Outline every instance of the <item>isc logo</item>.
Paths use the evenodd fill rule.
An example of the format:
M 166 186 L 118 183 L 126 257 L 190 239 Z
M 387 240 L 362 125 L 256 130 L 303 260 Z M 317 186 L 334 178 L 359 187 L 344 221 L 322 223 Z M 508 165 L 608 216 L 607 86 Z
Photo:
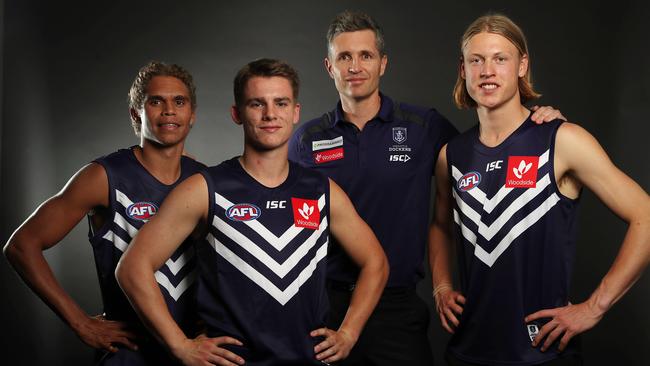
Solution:
M 157 207 L 153 203 L 145 202 L 138 202 L 132 204 L 127 207 L 126 212 L 130 218 L 143 221 L 147 221 L 155 215 L 157 211 Z
M 286 205 L 287 201 L 285 200 L 279 200 L 281 201 L 275 200 L 271 200 L 273 201 L 267 201 L 266 204 L 266 208 L 269 209 L 279 209 L 286 208 Z
M 476 172 L 469 172 L 461 177 L 458 181 L 458 189 L 462 191 L 468 191 L 476 187 L 481 182 L 481 177 L 480 173 Z
M 394 162 L 406 162 L 410 160 L 411 160 L 410 156 L 406 154 L 395 154 L 389 156 L 389 161 Z
M 226 212 L 226 216 L 231 220 L 236 221 L 249 221 L 257 219 L 261 214 L 260 208 L 252 204 L 244 203 L 240 204 L 236 204 L 228 208 Z

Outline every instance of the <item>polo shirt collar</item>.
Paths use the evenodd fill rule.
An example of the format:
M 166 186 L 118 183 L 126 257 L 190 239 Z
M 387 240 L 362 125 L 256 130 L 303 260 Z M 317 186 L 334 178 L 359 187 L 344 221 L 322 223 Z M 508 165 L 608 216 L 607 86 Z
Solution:
M 394 119 L 394 105 L 393 101 L 389 97 L 385 95 L 380 92 L 379 94 L 381 99 L 380 109 L 377 115 L 372 119 L 377 119 L 383 122 L 392 122 Z M 333 125 L 342 122 L 346 122 L 342 108 L 340 99 L 334 111 L 334 116 Z

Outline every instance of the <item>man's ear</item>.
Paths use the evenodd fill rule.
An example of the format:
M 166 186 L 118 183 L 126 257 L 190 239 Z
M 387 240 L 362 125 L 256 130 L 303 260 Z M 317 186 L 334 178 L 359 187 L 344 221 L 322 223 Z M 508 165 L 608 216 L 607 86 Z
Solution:
M 136 123 L 141 123 L 140 115 L 138 111 L 134 108 L 130 108 L 129 111 L 130 116 L 132 121 Z
M 330 60 L 329 61 L 329 56 L 326 56 L 323 61 L 326 70 L 331 78 L 334 79 L 334 76 L 332 72 L 332 66 L 333 66 Z
M 521 56 L 519 67 L 518 76 L 521 78 L 525 76 L 528 70 L 529 61 L 528 57 L 529 56 L 525 54 Z
M 241 125 L 242 123 L 240 116 L 240 114 L 237 106 L 236 105 L 232 105 L 231 108 L 231 117 L 235 124 L 236 123 L 237 125 Z

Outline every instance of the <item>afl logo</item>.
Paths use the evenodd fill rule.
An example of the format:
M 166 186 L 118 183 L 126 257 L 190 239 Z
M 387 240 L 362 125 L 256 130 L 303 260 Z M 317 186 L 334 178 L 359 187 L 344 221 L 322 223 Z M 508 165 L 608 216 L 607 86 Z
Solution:
M 226 212 L 226 216 L 231 220 L 236 221 L 249 221 L 257 219 L 261 214 L 260 208 L 252 204 L 244 203 L 236 204 L 228 208 Z
M 468 191 L 478 186 L 481 180 L 481 175 L 477 172 L 469 172 L 461 177 L 458 181 L 457 185 L 459 190 L 464 191 Z
M 145 222 L 152 218 L 157 212 L 157 206 L 152 203 L 146 202 L 138 202 L 134 203 L 127 207 L 126 212 L 129 217 L 136 220 L 145 221 Z

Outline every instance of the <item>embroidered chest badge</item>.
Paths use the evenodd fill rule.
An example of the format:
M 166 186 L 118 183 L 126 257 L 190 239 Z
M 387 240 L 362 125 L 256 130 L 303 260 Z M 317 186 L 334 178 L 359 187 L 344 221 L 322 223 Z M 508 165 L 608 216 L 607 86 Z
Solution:
M 394 142 L 398 144 L 403 144 L 407 139 L 407 128 L 405 127 L 393 127 L 392 130 L 392 137 Z

